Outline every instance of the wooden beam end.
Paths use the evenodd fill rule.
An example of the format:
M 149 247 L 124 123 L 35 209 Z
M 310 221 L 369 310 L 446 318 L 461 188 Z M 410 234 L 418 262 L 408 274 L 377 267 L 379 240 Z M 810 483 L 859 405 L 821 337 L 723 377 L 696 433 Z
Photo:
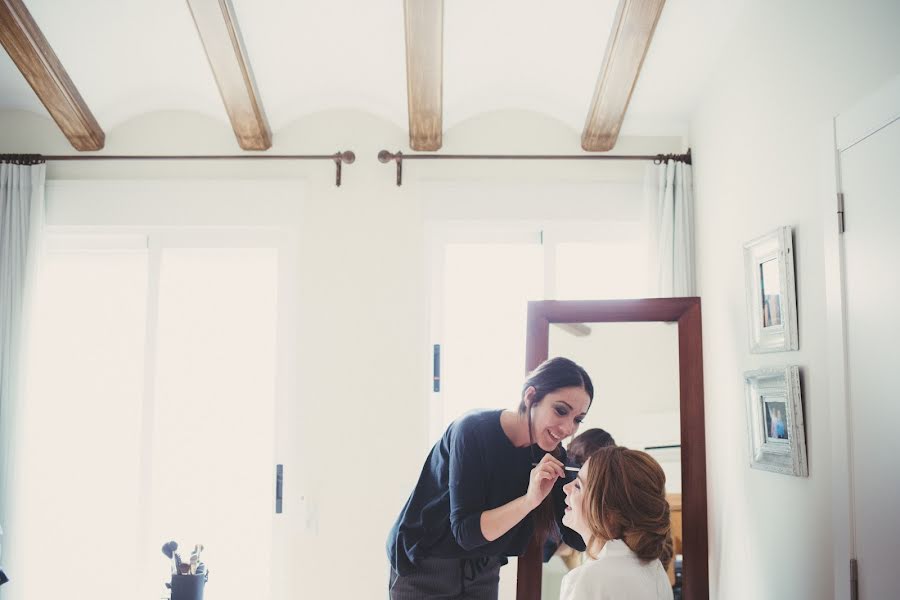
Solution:
M 98 151 L 103 149 L 105 145 L 105 134 L 100 130 L 99 135 L 71 137 L 68 138 L 74 148 L 79 151 Z
M 272 145 L 272 139 L 270 131 L 265 131 L 255 135 L 237 135 L 236 138 L 241 149 L 255 151 L 262 151 L 269 150 Z
M 618 134 L 613 135 L 606 135 L 595 137 L 582 136 L 581 146 L 584 151 L 591 152 L 605 152 L 613 149 L 617 141 Z
M 410 136 L 410 149 L 417 151 L 437 151 L 441 149 L 442 145 L 442 135 L 437 135 L 438 136 L 420 137 Z

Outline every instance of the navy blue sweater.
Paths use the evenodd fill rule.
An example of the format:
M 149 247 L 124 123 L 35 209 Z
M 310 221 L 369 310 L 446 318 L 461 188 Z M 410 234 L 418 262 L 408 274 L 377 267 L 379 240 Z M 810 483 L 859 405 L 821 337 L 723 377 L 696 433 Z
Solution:
M 503 431 L 500 422 L 501 410 L 470 412 L 452 423 L 432 449 L 424 465 L 417 484 L 391 530 L 387 543 L 387 550 L 392 567 L 402 576 L 414 571 L 417 558 L 461 558 L 518 556 L 524 552 L 534 531 L 533 512 L 499 538 L 490 542 L 482 535 L 480 520 L 482 512 L 502 506 L 526 493 L 533 462 L 539 461 L 546 453 L 536 445 L 523 448 L 516 448 Z M 558 518 L 562 518 L 565 506 L 562 480 L 558 480 L 552 492 Z M 573 548 L 584 549 L 584 543 L 577 533 L 560 524 L 563 540 Z

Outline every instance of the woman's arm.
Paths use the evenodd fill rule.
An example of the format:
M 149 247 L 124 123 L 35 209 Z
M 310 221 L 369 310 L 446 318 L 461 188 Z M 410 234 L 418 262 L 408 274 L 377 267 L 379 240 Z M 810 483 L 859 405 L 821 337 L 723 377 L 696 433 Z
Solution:
M 494 541 L 510 530 L 529 514 L 534 507 L 529 506 L 525 495 L 524 495 L 504 505 L 481 513 L 480 524 L 482 534 L 487 541 Z
M 481 530 L 480 517 L 487 494 L 487 486 L 488 470 L 487 466 L 488 454 L 483 435 L 473 417 L 465 417 L 456 423 L 456 431 L 450 436 L 448 449 L 449 463 L 450 528 L 455 541 L 465 550 L 472 550 L 488 543 Z
M 510 530 L 540 504 L 553 487 L 559 477 L 564 477 L 564 471 L 562 463 L 547 453 L 538 465 L 532 470 L 528 489 L 526 494 L 502 506 L 482 513 L 480 523 L 483 536 L 489 541 L 494 541 Z
M 480 432 L 475 428 L 467 428 L 461 423 L 460 429 L 451 441 L 449 479 L 451 532 L 459 545 L 467 551 L 494 541 L 510 530 L 531 512 L 552 489 L 556 480 L 564 475 L 562 464 L 548 453 L 531 472 L 527 493 L 502 506 L 484 511 L 485 490 L 488 473 L 486 463 L 488 458 Z

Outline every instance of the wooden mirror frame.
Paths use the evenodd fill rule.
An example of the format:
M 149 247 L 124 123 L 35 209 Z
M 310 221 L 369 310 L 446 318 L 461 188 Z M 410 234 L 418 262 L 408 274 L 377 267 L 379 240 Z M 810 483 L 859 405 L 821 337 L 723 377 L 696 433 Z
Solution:
M 702 355 L 701 303 L 698 297 L 623 300 L 583 301 L 533 301 L 528 304 L 526 352 L 526 368 L 529 373 L 549 356 L 549 328 L 551 323 L 646 322 L 678 322 L 679 383 L 680 387 L 680 419 L 683 517 L 689 526 L 683 530 L 683 553 L 684 559 L 682 591 L 684 600 L 709 600 L 705 432 Z M 542 565 L 541 547 L 535 538 L 518 561 L 517 584 L 517 600 L 541 600 Z

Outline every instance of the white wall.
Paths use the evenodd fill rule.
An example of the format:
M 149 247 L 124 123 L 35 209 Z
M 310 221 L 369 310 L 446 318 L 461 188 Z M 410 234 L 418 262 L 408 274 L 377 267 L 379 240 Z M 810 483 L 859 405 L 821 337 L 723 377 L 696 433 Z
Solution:
M 900 19 L 900 4 L 895 0 L 852 2 L 787 1 L 748 2 L 732 41 L 693 116 L 690 135 L 694 154 L 699 288 L 703 303 L 710 540 L 711 597 L 726 599 L 825 599 L 850 597 L 845 589 L 834 591 L 832 581 L 830 470 L 832 425 L 829 415 L 828 365 L 825 354 L 825 317 L 822 203 L 834 201 L 817 188 L 820 131 L 832 117 L 900 70 L 900 39 L 895 32 Z M 741 372 L 754 368 L 784 364 L 801 365 L 810 478 L 793 478 L 750 469 Z M 754 356 L 748 352 L 741 244 L 780 225 L 793 225 L 799 311 L 800 351 Z
M 428 364 L 424 231 L 426 218 L 477 217 L 477 207 L 469 203 L 460 211 L 435 208 L 431 217 L 421 207 L 428 202 L 454 202 L 447 186 L 462 183 L 469 192 L 481 186 L 482 215 L 508 219 L 524 213 L 516 191 L 531 184 L 547 190 L 562 184 L 585 184 L 584 189 L 614 192 L 625 182 L 639 181 L 642 163 L 517 164 L 406 163 L 403 188 L 394 186 L 394 166 L 377 163 L 376 154 L 382 148 L 407 150 L 405 131 L 356 111 L 315 114 L 275 132 L 273 153 L 329 153 L 350 148 L 357 153 L 357 163 L 345 166 L 343 188 L 334 188 L 334 167 L 329 163 L 53 163 L 48 166 L 48 219 L 51 224 L 279 225 L 297 234 L 299 321 L 292 335 L 299 358 L 295 367 L 299 391 L 285 418 L 290 420 L 305 469 L 299 491 L 289 456 L 286 460 L 286 512 L 275 523 L 289 550 L 276 565 L 277 586 L 288 589 L 287 597 L 383 598 L 388 575 L 384 546 L 387 531 L 409 494 L 431 442 L 427 436 Z M 524 113 L 495 113 L 465 122 L 445 133 L 446 152 L 574 153 L 578 147 L 579 133 L 542 116 Z M 108 131 L 106 153 L 238 153 L 228 124 L 185 112 L 144 115 Z M 0 113 L 0 152 L 74 153 L 49 119 L 24 113 Z M 680 138 L 623 138 L 617 152 L 651 154 L 683 150 Z M 548 206 L 535 196 L 528 217 L 575 218 L 590 205 L 581 198 Z M 313 497 L 313 512 L 294 515 L 290 510 L 292 490 Z M 516 405 L 518 398 L 485 399 L 496 406 Z

